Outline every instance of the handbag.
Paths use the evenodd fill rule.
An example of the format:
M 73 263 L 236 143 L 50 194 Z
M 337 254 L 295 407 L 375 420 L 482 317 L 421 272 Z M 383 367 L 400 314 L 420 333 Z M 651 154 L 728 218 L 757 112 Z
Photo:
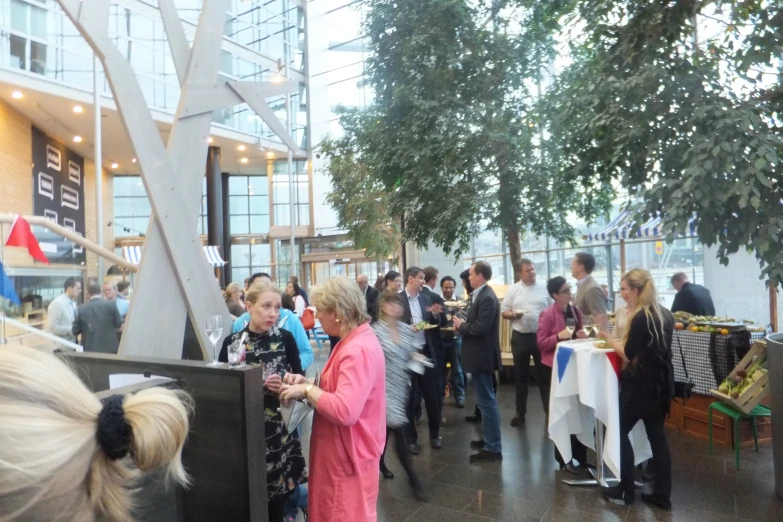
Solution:
M 686 399 L 691 397 L 693 389 L 695 385 L 689 376 L 682 349 L 679 337 L 675 335 L 681 357 L 681 360 L 683 368 L 687 381 L 674 381 L 674 397 L 679 398 Z
M 314 314 L 312 310 L 308 308 L 306 308 L 303 313 L 301 318 L 301 322 L 305 330 L 310 330 L 314 329 L 315 325 L 315 319 Z

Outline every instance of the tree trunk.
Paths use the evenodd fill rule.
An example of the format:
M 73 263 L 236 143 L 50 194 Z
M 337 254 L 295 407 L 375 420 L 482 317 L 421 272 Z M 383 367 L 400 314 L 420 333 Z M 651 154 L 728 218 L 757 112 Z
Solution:
M 510 258 L 512 266 L 514 282 L 516 282 L 520 280 L 522 269 L 522 258 L 520 237 L 521 235 L 519 225 L 515 224 L 507 228 L 507 241 L 509 249 Z

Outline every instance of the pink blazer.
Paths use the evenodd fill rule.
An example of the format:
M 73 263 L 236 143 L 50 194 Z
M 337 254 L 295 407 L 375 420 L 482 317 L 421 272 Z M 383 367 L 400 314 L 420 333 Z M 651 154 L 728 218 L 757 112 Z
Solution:
M 563 309 L 556 303 L 542 311 L 539 317 L 539 322 L 537 334 L 537 342 L 541 355 L 541 363 L 552 368 L 554 354 L 558 343 L 557 334 L 564 330 L 566 326 Z M 576 329 L 574 333 L 574 339 L 576 334 L 582 327 L 582 313 L 576 306 L 571 305 L 576 321 Z
M 319 399 L 316 413 L 332 423 L 337 452 L 346 474 L 351 475 L 371 463 L 376 466 L 384 447 L 386 436 L 385 357 L 379 342 L 368 324 L 363 324 L 353 331 L 336 346 L 322 372 L 321 386 L 325 393 Z

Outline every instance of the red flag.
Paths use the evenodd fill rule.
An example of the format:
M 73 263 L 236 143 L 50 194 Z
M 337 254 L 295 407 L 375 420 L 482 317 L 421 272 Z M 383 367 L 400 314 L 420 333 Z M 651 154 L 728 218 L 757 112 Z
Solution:
M 13 224 L 10 233 L 6 242 L 6 246 L 11 246 L 27 248 L 28 251 L 33 258 L 41 262 L 49 264 L 49 260 L 42 251 L 36 238 L 32 232 L 29 224 L 25 219 L 18 215 Z

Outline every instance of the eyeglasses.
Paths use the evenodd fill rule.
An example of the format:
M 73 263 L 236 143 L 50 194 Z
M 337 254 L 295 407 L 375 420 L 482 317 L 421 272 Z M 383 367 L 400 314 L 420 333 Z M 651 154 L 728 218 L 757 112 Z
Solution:
M 572 291 L 571 287 L 568 287 L 568 288 L 559 292 L 556 293 L 560 294 L 570 294 Z

